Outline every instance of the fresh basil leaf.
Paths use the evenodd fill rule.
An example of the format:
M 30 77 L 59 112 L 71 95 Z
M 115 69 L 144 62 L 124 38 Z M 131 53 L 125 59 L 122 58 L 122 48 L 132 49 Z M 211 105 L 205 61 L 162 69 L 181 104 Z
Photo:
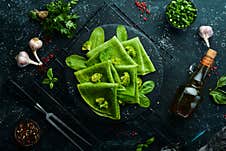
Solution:
M 149 98 L 143 94 L 139 94 L 140 103 L 139 104 L 140 107 L 147 108 L 150 106 L 151 102 Z
M 58 78 L 53 78 L 52 82 L 54 83 L 58 81 Z
M 50 89 L 53 89 L 54 85 L 55 84 L 51 82 L 49 85 Z
M 143 151 L 144 144 L 138 144 L 136 150 L 137 151 Z
M 217 88 L 221 87 L 226 86 L 226 76 L 222 76 L 218 81 L 217 84 Z
M 152 80 L 144 82 L 139 91 L 141 91 L 139 92 L 143 94 L 147 94 L 151 92 L 152 92 L 155 86 L 155 85 L 154 81 L 150 81 Z
M 153 137 L 149 138 L 147 141 L 146 139 L 146 144 L 149 145 L 150 145 L 155 141 L 155 137 Z
M 67 57 L 65 61 L 68 67 L 73 68 L 71 69 L 78 70 L 83 69 L 87 67 L 86 64 L 86 60 L 87 62 L 86 58 L 83 57 L 78 55 L 70 55 L 72 56 Z
M 126 41 L 128 38 L 127 31 L 125 27 L 126 26 L 120 25 L 117 27 L 116 33 L 117 37 L 119 40 L 119 41 L 123 42 L 121 41 Z
M 49 68 L 47 72 L 47 77 L 51 80 L 52 80 L 53 76 L 52 68 Z
M 91 42 L 91 50 L 104 43 L 105 37 L 104 29 L 102 27 L 99 27 L 95 28 L 91 34 L 89 41 Z
M 44 80 L 43 78 L 42 84 L 49 84 L 50 82 L 51 81 L 47 78 L 45 78 Z
M 139 147 L 135 150 L 138 151 L 143 151 L 142 147 Z
M 213 98 L 215 102 L 215 103 L 220 104 L 226 104 L 226 92 L 225 92 L 221 90 L 217 89 L 212 91 L 211 90 L 210 94 Z

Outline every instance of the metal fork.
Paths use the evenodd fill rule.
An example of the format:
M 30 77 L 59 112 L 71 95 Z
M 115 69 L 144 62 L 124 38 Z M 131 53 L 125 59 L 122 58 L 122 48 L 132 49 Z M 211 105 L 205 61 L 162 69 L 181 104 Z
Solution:
M 35 108 L 42 113 L 46 115 L 45 116 L 46 120 L 62 134 L 75 146 L 81 151 L 84 151 L 84 149 L 80 146 L 63 130 L 51 119 L 53 119 L 63 126 L 65 128 L 71 132 L 73 134 L 79 138 L 88 145 L 91 146 L 93 145 L 90 143 L 85 139 L 73 130 L 65 123 L 53 113 L 48 112 L 37 102 L 20 86 L 15 82 L 12 80 L 9 81 L 15 86 L 24 94 L 33 102 Z

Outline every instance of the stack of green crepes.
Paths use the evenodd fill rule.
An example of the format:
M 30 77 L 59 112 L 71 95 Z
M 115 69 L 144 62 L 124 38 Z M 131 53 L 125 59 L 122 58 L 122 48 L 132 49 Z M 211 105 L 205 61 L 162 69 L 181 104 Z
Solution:
M 150 100 L 144 94 L 150 93 L 153 89 L 155 85 L 153 81 L 147 81 L 142 84 L 142 81 L 140 77 L 138 77 L 156 71 L 144 48 L 138 37 L 132 38 L 134 39 L 127 40 L 127 32 L 125 27 L 120 24 L 117 28 L 116 33 L 117 37 L 115 36 L 109 40 L 105 42 L 105 37 L 103 28 L 99 27 L 94 30 L 91 35 L 89 40 L 82 45 L 82 50 L 88 50 L 88 53 L 86 54 L 87 58 L 80 56 L 76 55 L 72 55 L 66 58 L 66 64 L 72 69 L 76 70 L 75 75 L 80 84 L 77 85 L 80 93 L 85 102 L 87 103 L 96 114 L 116 120 L 120 119 L 120 105 L 129 104 L 138 104 L 142 107 L 150 107 Z

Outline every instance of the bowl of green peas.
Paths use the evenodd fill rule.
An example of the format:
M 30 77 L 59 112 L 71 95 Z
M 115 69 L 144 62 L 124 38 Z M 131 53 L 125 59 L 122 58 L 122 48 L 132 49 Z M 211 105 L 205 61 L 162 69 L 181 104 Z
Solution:
M 166 18 L 170 25 L 178 29 L 184 29 L 190 26 L 196 19 L 197 15 L 197 11 L 198 11 L 193 2 L 189 0 L 173 0 L 167 5 L 165 13 L 166 17 Z

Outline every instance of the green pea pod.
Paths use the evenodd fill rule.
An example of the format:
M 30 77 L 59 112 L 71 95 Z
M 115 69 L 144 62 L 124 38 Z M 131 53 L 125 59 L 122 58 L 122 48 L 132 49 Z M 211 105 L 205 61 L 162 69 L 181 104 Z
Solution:
M 117 27 L 116 33 L 117 37 L 119 40 L 119 41 L 123 42 L 121 41 L 126 41 L 128 37 L 126 28 L 124 27 L 126 26 L 120 25 Z

